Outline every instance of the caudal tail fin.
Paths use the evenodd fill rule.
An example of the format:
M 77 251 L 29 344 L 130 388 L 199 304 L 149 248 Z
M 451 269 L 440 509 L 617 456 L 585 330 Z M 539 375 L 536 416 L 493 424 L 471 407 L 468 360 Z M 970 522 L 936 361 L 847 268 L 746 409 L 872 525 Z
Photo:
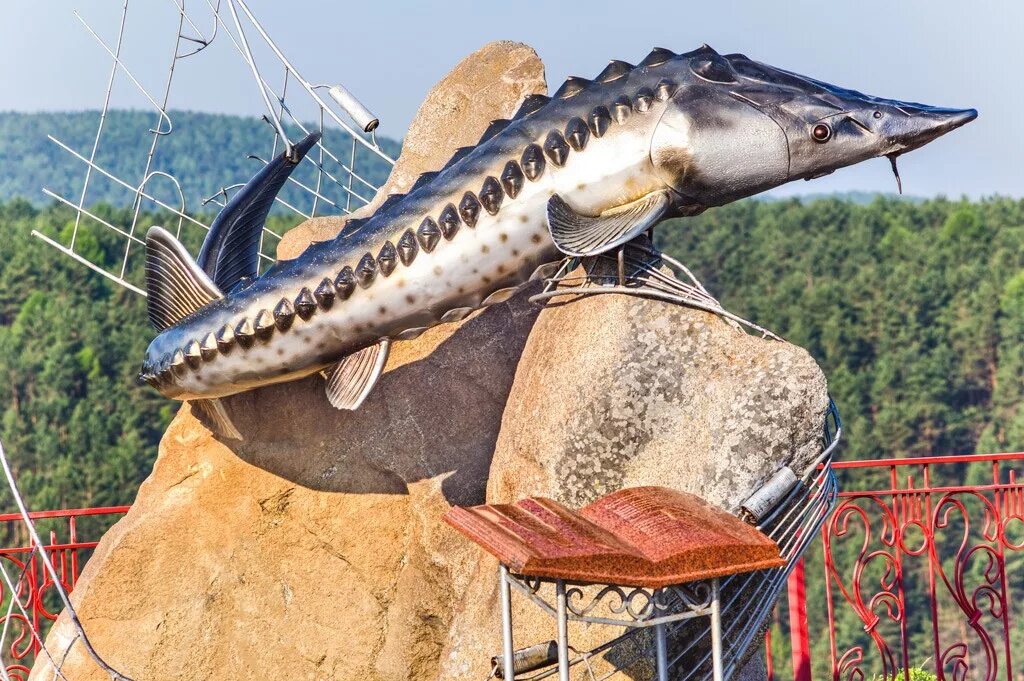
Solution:
M 164 330 L 209 303 L 222 297 L 221 291 L 191 257 L 183 245 L 172 235 L 161 227 L 155 226 L 149 229 L 146 238 L 146 262 L 145 266 L 148 316 L 151 323 L 158 331 Z
M 147 235 L 146 277 L 149 318 L 155 328 L 163 330 L 216 299 L 245 279 L 255 278 L 258 271 L 258 253 L 259 237 L 277 194 L 302 159 L 321 137 L 315 131 L 295 145 L 292 156 L 283 154 L 269 163 L 242 188 L 218 215 L 207 234 L 197 260 L 193 260 L 184 247 L 173 235 L 158 227 L 151 228 Z

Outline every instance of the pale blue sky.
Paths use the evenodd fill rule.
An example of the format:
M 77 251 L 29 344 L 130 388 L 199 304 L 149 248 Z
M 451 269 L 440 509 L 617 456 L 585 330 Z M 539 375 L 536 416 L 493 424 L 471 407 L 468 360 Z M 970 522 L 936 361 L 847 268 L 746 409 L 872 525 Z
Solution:
M 949 106 L 978 108 L 979 120 L 930 146 L 900 160 L 906 192 L 916 195 L 1024 195 L 1024 142 L 1020 69 L 1024 60 L 1024 3 L 1017 0 L 858 0 L 839 3 L 805 0 L 602 1 L 404 2 L 381 0 L 359 3 L 318 0 L 250 0 L 250 5 L 285 52 L 310 81 L 342 81 L 382 118 L 381 134 L 400 138 L 427 89 L 464 55 L 493 39 L 513 39 L 533 45 L 546 63 L 549 82 L 557 85 L 566 75 L 594 76 L 611 57 L 637 62 L 655 45 L 686 52 L 705 41 L 723 53 L 738 51 L 765 62 L 876 95 Z M 7 0 L 0 26 L 0 110 L 57 110 L 99 108 L 108 67 L 105 55 L 71 13 L 76 8 L 111 44 L 115 38 L 121 0 Z M 193 62 L 181 62 L 171 105 L 176 108 L 233 113 L 262 113 L 262 101 L 233 49 L 223 40 Z M 159 92 L 171 48 L 175 21 L 172 0 L 132 0 L 126 56 L 141 82 Z M 877 160 L 810 183 L 790 184 L 782 193 L 845 191 L 893 191 L 894 183 L 885 160 Z M 112 105 L 140 107 L 146 105 L 121 82 Z M 206 7 L 204 0 L 188 0 L 196 8 Z M 344 8 L 356 6 L 364 13 L 356 16 Z

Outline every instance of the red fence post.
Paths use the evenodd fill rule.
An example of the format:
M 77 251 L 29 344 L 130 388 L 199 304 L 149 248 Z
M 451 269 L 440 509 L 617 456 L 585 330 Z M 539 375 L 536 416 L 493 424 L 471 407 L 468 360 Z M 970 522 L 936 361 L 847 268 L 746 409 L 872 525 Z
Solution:
M 794 681 L 811 681 L 811 674 L 808 626 L 806 612 L 805 583 L 805 570 L 804 561 L 802 557 L 795 565 L 787 583 L 792 660 Z

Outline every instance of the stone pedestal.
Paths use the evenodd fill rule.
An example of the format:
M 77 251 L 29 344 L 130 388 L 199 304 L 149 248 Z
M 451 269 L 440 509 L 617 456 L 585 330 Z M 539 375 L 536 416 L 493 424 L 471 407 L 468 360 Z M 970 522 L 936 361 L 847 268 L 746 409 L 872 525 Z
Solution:
M 823 375 L 805 351 L 790 345 L 748 337 L 710 314 L 634 298 L 610 296 L 553 305 L 541 312 L 521 295 L 456 324 L 437 327 L 414 341 L 396 343 L 384 377 L 359 412 L 340 412 L 329 407 L 319 376 L 230 398 L 228 407 L 246 441 L 218 441 L 184 406 L 164 436 L 156 463 L 128 515 L 103 537 L 72 597 L 93 643 L 110 664 L 135 679 L 356 679 L 388 681 L 487 678 L 490 656 L 499 650 L 495 565 L 440 520 L 451 505 L 504 501 L 541 493 L 576 506 L 622 486 L 658 484 L 689 491 L 731 508 L 783 464 L 797 466 L 817 456 L 827 398 Z M 412 127 L 385 193 L 404 191 L 421 171 L 439 168 L 459 146 L 475 143 L 491 119 L 510 116 L 526 95 L 544 91 L 543 66 L 531 48 L 495 42 L 465 60 L 432 91 Z M 313 240 L 328 239 L 344 227 L 342 218 L 318 218 L 290 231 L 280 245 L 281 257 L 294 257 Z M 73 680 L 107 678 L 76 644 L 68 655 L 63 674 Z M 73 629 L 62 615 L 47 640 L 58 658 L 72 641 Z M 48 680 L 53 673 L 42 660 L 31 678 Z M 528 630 L 540 626 L 521 613 L 517 622 Z M 616 678 L 643 678 L 639 667 Z

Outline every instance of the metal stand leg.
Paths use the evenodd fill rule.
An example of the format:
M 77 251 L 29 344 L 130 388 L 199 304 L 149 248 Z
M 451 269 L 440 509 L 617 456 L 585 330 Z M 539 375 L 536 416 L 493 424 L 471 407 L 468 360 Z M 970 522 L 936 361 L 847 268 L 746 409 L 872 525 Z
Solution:
M 502 614 L 503 654 L 504 679 L 508 681 L 514 681 L 514 654 L 512 630 L 511 599 L 511 589 L 508 579 L 508 569 L 502 564 L 499 571 L 500 587 L 500 595 Z
M 667 645 L 666 628 L 665 624 L 655 625 L 656 653 L 656 659 L 657 675 L 658 681 L 668 681 L 668 664 Z
M 564 581 L 558 580 L 556 584 L 556 600 L 558 661 L 559 681 L 569 681 L 569 673 L 570 669 L 568 653 L 567 613 L 566 594 L 566 589 Z
M 713 681 L 723 681 L 723 666 L 720 598 L 719 583 L 718 579 L 714 579 L 711 584 L 712 592 L 711 613 L 710 617 L 711 621 L 712 654 L 713 670 Z

